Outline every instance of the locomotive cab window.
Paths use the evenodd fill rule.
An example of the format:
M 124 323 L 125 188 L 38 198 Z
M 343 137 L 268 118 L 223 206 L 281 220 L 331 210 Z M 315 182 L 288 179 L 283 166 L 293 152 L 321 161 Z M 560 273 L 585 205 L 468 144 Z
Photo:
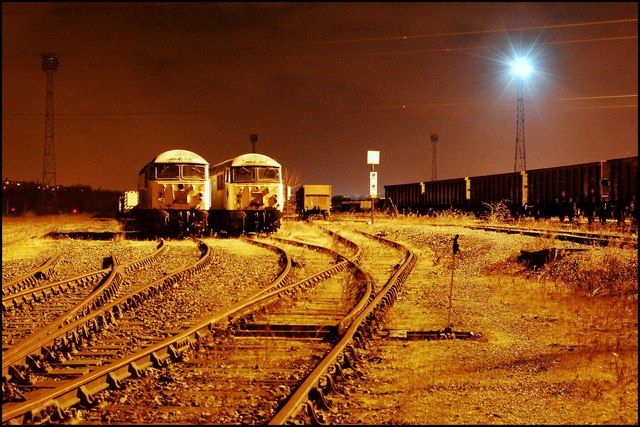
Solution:
M 247 182 L 254 182 L 254 172 L 252 168 L 241 167 L 237 167 L 232 169 L 232 182 L 240 183 Z
M 179 166 L 176 164 L 158 164 L 155 168 L 156 172 L 156 179 L 162 178 L 160 179 L 179 179 Z
M 278 168 L 272 167 L 263 167 L 257 168 L 258 176 L 258 181 L 263 182 L 279 182 L 279 172 Z
M 205 179 L 205 170 L 206 172 L 205 166 L 201 165 L 183 165 L 182 170 L 183 174 L 183 178 L 188 178 Z

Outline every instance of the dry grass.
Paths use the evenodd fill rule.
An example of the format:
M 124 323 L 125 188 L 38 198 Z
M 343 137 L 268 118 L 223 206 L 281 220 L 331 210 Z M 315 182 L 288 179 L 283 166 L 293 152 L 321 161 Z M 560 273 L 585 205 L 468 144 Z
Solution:
M 482 264 L 473 266 L 485 270 L 512 274 L 517 273 L 540 281 L 545 280 L 562 282 L 571 288 L 590 296 L 605 295 L 616 298 L 637 298 L 638 290 L 638 254 L 637 250 L 619 248 L 614 245 L 607 247 L 578 245 L 559 240 L 552 235 L 548 237 L 525 240 L 519 249 L 530 251 L 555 248 L 580 248 L 588 250 L 564 255 L 536 270 L 528 271 L 515 261 L 520 252 L 514 248 L 509 252 L 507 246 L 512 244 L 510 239 L 505 245 L 505 251 L 493 251 L 488 247 L 473 256 L 482 260 Z M 513 225 L 509 212 L 499 206 L 492 206 L 484 220 L 478 220 L 472 215 L 460 212 L 449 211 L 440 213 L 434 216 L 397 216 L 396 221 L 434 226 L 468 226 L 480 223 L 503 224 L 505 220 Z M 588 227 L 584 224 L 548 220 L 538 221 L 527 219 L 516 222 L 519 226 L 561 232 L 568 228 L 603 232 L 620 231 L 624 229 L 610 224 L 592 224 Z M 436 264 L 448 255 L 447 246 L 451 243 L 447 240 L 441 242 L 434 255 Z M 494 244 L 500 246 L 499 237 Z
M 573 288 L 593 296 L 598 295 L 607 295 L 613 297 L 627 297 L 637 299 L 638 291 L 638 261 L 637 252 L 628 249 L 608 248 L 596 248 L 583 253 L 576 254 L 572 256 L 544 266 L 539 275 L 550 280 L 559 280 Z

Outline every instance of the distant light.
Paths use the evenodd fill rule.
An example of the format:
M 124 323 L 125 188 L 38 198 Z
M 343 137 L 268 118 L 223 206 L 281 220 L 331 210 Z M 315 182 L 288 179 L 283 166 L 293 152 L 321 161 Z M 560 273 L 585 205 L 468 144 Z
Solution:
M 519 77 L 525 77 L 529 76 L 532 72 L 532 68 L 530 64 L 528 63 L 526 59 L 518 59 L 513 63 L 512 67 L 512 71 Z
M 78 213 L 78 209 L 74 208 L 72 210 L 72 214 L 76 214 Z

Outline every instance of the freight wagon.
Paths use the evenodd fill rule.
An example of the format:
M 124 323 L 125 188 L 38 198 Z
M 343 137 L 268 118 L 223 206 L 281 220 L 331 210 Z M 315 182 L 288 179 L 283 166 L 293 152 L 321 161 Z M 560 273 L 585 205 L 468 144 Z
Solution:
M 517 217 L 524 214 L 524 209 L 527 199 L 527 174 L 524 172 L 515 172 L 513 173 L 508 173 L 480 176 L 468 178 L 470 190 L 469 193 L 469 202 L 470 210 L 479 216 L 487 212 L 491 206 L 500 203 L 504 204 L 510 211 L 513 216 Z
M 508 207 L 512 216 L 517 218 L 522 215 L 531 216 L 537 219 L 557 217 L 561 220 L 581 215 L 592 221 L 597 217 L 602 221 L 612 217 L 620 221 L 630 216 L 637 222 L 637 178 L 638 156 L 610 160 L 508 173 L 435 181 L 385 186 L 385 197 L 391 199 L 400 213 L 426 213 L 451 209 L 458 209 L 482 215 L 494 204 L 503 203 Z
M 423 182 L 385 186 L 385 197 L 389 202 L 393 204 L 399 213 L 409 214 L 413 213 L 422 214 L 428 214 L 434 211 L 443 211 L 451 209 L 467 209 L 469 205 L 469 188 L 470 183 L 468 178 L 457 178 L 444 180 Z
M 332 185 L 303 185 L 296 191 L 296 200 L 297 210 L 299 217 L 305 220 L 313 216 L 321 215 L 326 219 L 330 214 L 331 209 L 332 189 Z

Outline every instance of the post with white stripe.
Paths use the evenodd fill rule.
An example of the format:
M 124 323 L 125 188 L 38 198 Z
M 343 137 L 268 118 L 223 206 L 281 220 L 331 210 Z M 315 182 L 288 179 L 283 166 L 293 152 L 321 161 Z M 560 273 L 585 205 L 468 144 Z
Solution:
M 375 199 L 377 196 L 377 172 L 375 172 L 374 165 L 379 164 L 379 151 L 367 151 L 367 162 L 371 165 L 370 178 L 370 186 L 371 208 L 371 225 L 374 221 Z

